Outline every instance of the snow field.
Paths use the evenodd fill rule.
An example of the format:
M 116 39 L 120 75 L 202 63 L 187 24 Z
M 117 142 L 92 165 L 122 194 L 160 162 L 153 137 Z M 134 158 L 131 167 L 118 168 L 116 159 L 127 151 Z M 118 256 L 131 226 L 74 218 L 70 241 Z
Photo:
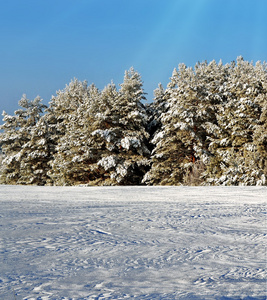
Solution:
M 65 187 L 0 186 L 0 300 L 14 300 L 14 293 L 17 300 L 84 299 L 256 299 L 266 299 L 266 187 Z

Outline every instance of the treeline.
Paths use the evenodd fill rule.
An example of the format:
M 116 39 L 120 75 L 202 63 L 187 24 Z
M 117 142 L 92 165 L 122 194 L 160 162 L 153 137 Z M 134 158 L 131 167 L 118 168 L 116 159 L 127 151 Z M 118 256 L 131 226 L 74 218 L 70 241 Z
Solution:
M 24 96 L 19 102 L 20 107 L 12 116 L 3 112 L 4 125 L 1 125 L 0 142 L 3 154 L 1 165 L 0 180 L 1 184 L 70 185 L 140 185 L 266 185 L 267 169 L 267 74 L 266 63 L 257 62 L 255 65 L 238 57 L 236 61 L 225 65 L 214 61 L 197 63 L 193 69 L 182 64 L 174 70 L 166 90 L 161 85 L 155 90 L 153 103 L 144 106 L 145 95 L 141 75 L 132 68 L 125 72 L 123 83 L 117 88 L 114 83 L 108 84 L 103 90 L 99 90 L 94 84 L 88 85 L 75 79 L 53 97 L 47 108 L 39 97 L 31 101 Z

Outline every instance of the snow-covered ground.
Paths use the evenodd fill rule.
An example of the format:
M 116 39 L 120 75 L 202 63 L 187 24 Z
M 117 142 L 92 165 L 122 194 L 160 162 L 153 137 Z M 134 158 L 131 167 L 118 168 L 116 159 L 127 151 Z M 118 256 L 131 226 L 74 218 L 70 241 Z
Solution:
M 267 191 L 266 187 L 54 187 L 0 186 L 0 300 L 43 299 L 188 299 L 266 299 L 266 207 Z

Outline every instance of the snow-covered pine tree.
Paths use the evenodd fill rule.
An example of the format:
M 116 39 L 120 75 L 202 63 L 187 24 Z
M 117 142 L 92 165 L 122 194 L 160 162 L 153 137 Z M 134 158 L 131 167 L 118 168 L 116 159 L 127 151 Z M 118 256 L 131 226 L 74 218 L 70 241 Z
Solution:
M 105 108 L 99 114 L 99 122 L 98 126 L 92 134 L 103 147 L 100 160 L 97 162 L 98 170 L 102 177 L 96 184 L 109 185 L 125 185 L 140 184 L 143 177 L 148 167 L 148 157 L 150 153 L 147 146 L 147 142 L 149 136 L 146 130 L 147 120 L 147 116 L 146 109 L 140 100 L 145 99 L 143 90 L 141 76 L 132 68 L 125 72 L 124 80 L 118 92 L 113 84 L 109 85 L 102 91 L 101 98 Z
M 261 114 L 259 119 L 259 123 L 255 126 L 255 130 L 253 136 L 253 143 L 256 147 L 257 157 L 258 155 L 257 165 L 258 169 L 262 170 L 263 175 L 259 176 L 256 185 L 267 185 L 267 63 L 258 61 L 255 66 L 255 70 L 259 79 L 262 84 L 262 89 L 261 93 L 257 96 L 255 100 L 257 104 L 261 107 Z
M 153 152 L 152 161 L 152 167 L 149 173 L 145 176 L 144 180 L 149 184 L 158 185 L 156 184 L 165 185 L 173 185 L 181 183 L 183 178 L 183 171 L 180 167 L 183 162 L 190 163 L 192 151 L 191 146 L 191 140 L 189 131 L 185 128 L 178 130 L 176 125 L 180 119 L 179 105 L 182 105 L 180 97 L 180 90 L 178 90 L 178 83 L 182 77 L 185 83 L 190 72 L 191 71 L 181 64 L 178 71 L 174 69 L 171 79 L 171 83 L 169 83 L 167 91 L 168 91 L 169 98 L 167 99 L 169 108 L 166 113 L 162 114 L 161 121 L 163 125 L 162 130 L 156 134 L 152 141 L 156 146 Z M 183 87 L 179 86 L 182 92 Z M 184 144 L 188 142 L 188 147 Z M 178 100 L 180 104 L 177 104 Z
M 57 96 L 53 97 L 49 108 L 49 120 L 52 125 L 51 129 L 54 133 L 54 139 L 55 149 L 54 158 L 51 162 L 51 170 L 49 174 L 56 185 L 71 185 L 88 182 L 90 176 L 90 163 L 95 162 L 96 150 L 91 151 L 90 133 L 92 132 L 92 125 L 94 121 L 96 102 L 99 95 L 98 89 L 92 84 L 89 88 L 86 81 L 82 82 L 75 79 L 68 84 L 63 91 L 57 91 Z
M 36 124 L 31 128 L 30 133 L 30 138 L 28 142 L 22 147 L 21 154 L 22 152 L 21 167 L 20 178 L 17 183 L 20 184 L 51 185 L 53 183 L 48 175 L 50 168 L 49 162 L 53 159 L 52 153 L 53 145 L 51 142 L 48 125 L 44 116 L 42 116 Z
M 166 112 L 168 107 L 168 102 L 165 100 L 169 98 L 166 94 L 166 90 L 163 87 L 161 83 L 158 86 L 158 88 L 154 90 L 154 97 L 153 102 L 147 105 L 148 122 L 147 129 L 150 135 L 150 140 L 152 140 L 154 136 L 157 132 L 161 130 L 162 125 L 161 120 L 161 115 Z
M 0 128 L 4 132 L 0 132 L 0 138 L 3 155 L 2 156 L 1 169 L 0 176 L 0 183 L 5 184 L 16 184 L 19 178 L 20 172 L 20 164 L 18 161 L 18 155 L 24 142 L 25 142 L 19 132 L 19 127 L 20 125 L 18 121 L 18 116 L 12 116 L 3 111 L 3 120 L 4 124 Z
M 90 142 L 90 150 L 94 155 L 94 160 L 92 160 L 89 167 L 90 169 L 90 177 L 88 183 L 90 185 L 112 185 L 112 180 L 110 179 L 111 173 L 110 175 L 111 168 L 115 167 L 116 161 L 113 154 L 118 152 L 116 145 L 116 138 L 121 129 L 117 127 L 114 114 L 112 114 L 112 108 L 118 96 L 118 90 L 113 82 L 107 85 L 100 93 L 94 107 L 94 118 L 91 122 L 91 126 L 90 135 L 88 139 Z
M 180 63 L 178 71 L 175 68 L 166 92 L 166 97 L 168 109 L 161 116 L 161 121 L 163 125 L 162 130 L 156 134 L 153 140 L 156 146 L 153 151 L 152 162 L 152 167 L 145 179 L 148 184 L 166 184 L 170 185 L 185 184 L 200 184 L 202 180 L 201 176 L 209 159 L 210 154 L 208 150 L 208 135 L 214 131 L 216 126 L 216 105 L 222 101 L 218 94 L 219 78 L 215 77 L 218 72 L 223 73 L 222 63 L 218 65 L 214 61 L 208 64 L 206 62 L 197 64 L 194 70 Z M 198 174 L 198 178 L 191 177 L 193 172 Z M 200 170 L 202 172 L 194 172 L 196 167 Z
M 260 171 L 256 179 L 256 185 L 267 185 L 267 88 L 265 94 L 261 99 L 265 99 L 262 107 L 261 115 L 259 119 L 259 123 L 256 126 L 253 136 L 253 143 L 255 147 L 255 151 L 257 156 L 256 165 L 258 170 L 260 170 Z
M 151 153 L 150 160 L 150 164 L 151 168 L 149 170 L 145 175 L 142 182 L 148 184 L 152 184 L 151 178 L 159 177 L 154 173 L 158 170 L 152 162 L 156 162 L 158 157 L 154 155 L 157 150 L 155 149 L 158 142 L 162 137 L 163 130 L 162 117 L 167 111 L 169 107 L 169 101 L 168 103 L 169 96 L 166 91 L 160 82 L 157 89 L 154 90 L 154 97 L 153 102 L 147 105 L 147 111 L 149 119 L 148 120 L 147 130 L 149 133 L 149 146 Z
M 39 96 L 32 101 L 26 98 L 24 94 L 22 98 L 19 102 L 20 109 L 16 110 L 14 116 L 11 116 L 4 112 L 3 115 L 4 116 L 3 120 L 5 123 L 0 127 L 3 131 L 0 135 L 0 142 L 2 145 L 2 149 L 4 156 L 1 168 L 1 182 L 7 184 L 43 184 L 43 181 L 39 182 L 39 176 L 36 172 L 36 166 L 33 166 L 33 149 L 31 148 L 32 144 L 30 141 L 32 141 L 34 137 L 32 135 L 35 129 L 37 123 L 41 117 L 44 108 L 46 108 Z
M 266 100 L 266 89 L 262 88 L 266 80 L 266 70 L 265 73 L 265 80 L 263 75 L 265 71 L 257 72 L 253 64 L 243 60 L 243 57 L 238 57 L 236 62 L 232 63 L 229 69 L 229 75 L 222 89 L 226 100 L 218 107 L 217 120 L 220 130 L 218 135 L 212 139 L 209 149 L 213 154 L 206 172 L 206 181 L 211 184 L 236 185 L 253 185 L 261 183 L 264 176 L 262 157 L 257 148 L 257 142 L 258 138 L 255 134 L 257 128 L 259 129 L 263 124 L 260 118 L 264 119 L 264 113 L 262 114 L 264 99 Z M 263 149 L 260 145 L 258 142 L 258 149 Z
M 57 133 L 56 145 L 54 159 L 51 163 L 52 168 L 50 175 L 56 185 L 71 185 L 78 184 L 101 185 L 136 184 L 140 183 L 147 168 L 149 151 L 147 147 L 148 134 L 145 129 L 147 118 L 145 107 L 141 102 L 144 96 L 140 74 L 131 69 L 125 73 L 124 81 L 119 92 L 113 83 L 109 84 L 101 93 L 93 85 L 88 88 L 87 84 L 74 80 L 62 91 L 57 91 L 57 96 L 52 98 L 49 110 L 49 120 L 54 119 L 53 131 Z

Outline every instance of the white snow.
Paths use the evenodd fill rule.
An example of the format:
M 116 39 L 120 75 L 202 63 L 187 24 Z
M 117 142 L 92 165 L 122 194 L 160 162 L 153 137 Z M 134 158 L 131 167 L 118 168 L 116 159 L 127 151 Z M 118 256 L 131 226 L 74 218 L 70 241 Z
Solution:
M 97 299 L 231 299 L 266 299 L 266 206 L 267 187 L 74 187 L 0 186 L 0 299 L 6 300 Z
M 96 135 L 100 135 L 103 139 L 104 137 L 107 142 L 111 142 L 112 136 L 112 131 L 108 129 L 103 130 L 99 129 L 96 130 L 91 133 L 92 136 Z
M 139 139 L 135 137 L 129 137 L 128 136 L 124 137 L 121 141 L 121 146 L 126 149 L 129 150 L 131 146 L 135 147 L 136 148 L 141 147 L 141 143 Z
M 127 167 L 125 165 L 119 164 L 118 165 L 116 168 L 116 169 L 117 175 L 118 173 L 121 177 L 125 177 L 127 174 Z
M 116 157 L 113 155 L 105 157 L 104 157 L 100 160 L 99 160 L 97 164 L 103 167 L 104 167 L 105 170 L 107 170 L 116 166 Z

